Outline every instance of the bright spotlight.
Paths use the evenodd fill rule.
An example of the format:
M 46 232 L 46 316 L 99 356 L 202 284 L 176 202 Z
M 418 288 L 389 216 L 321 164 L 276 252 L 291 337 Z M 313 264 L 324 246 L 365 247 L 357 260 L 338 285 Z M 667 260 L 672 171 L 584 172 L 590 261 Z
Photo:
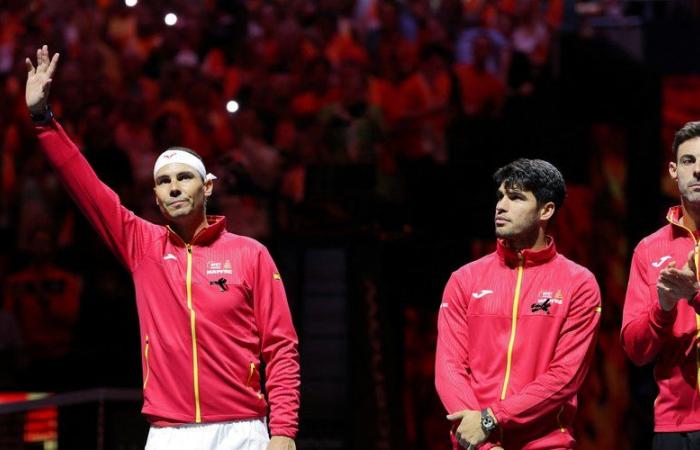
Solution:
M 229 113 L 233 113 L 237 112 L 239 108 L 239 103 L 234 100 L 229 100 L 226 104 L 226 109 Z
M 125 0 L 125 5 L 128 7 L 133 7 L 137 5 L 138 1 L 139 0 Z
M 164 18 L 164 21 L 166 25 L 170 26 L 174 26 L 177 22 L 178 18 L 177 17 L 174 13 L 167 13 Z

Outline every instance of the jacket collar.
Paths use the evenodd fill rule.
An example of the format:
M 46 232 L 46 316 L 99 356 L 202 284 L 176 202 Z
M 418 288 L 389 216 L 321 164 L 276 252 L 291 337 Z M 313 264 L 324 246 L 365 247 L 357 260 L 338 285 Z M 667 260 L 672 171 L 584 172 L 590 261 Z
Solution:
M 683 214 L 682 206 L 678 205 L 676 206 L 670 207 L 666 216 L 667 221 L 672 224 L 680 227 L 685 228 L 681 223 L 681 218 Z
M 672 231 L 674 235 L 680 235 L 684 236 L 691 235 L 698 236 L 699 233 L 696 229 L 695 233 L 694 233 L 684 225 L 681 220 L 683 215 L 683 210 L 681 205 L 677 205 L 670 208 L 666 216 L 667 221 L 673 226 Z
M 546 246 L 542 249 L 535 251 L 529 249 L 525 249 L 518 252 L 506 246 L 504 240 L 498 238 L 496 251 L 500 260 L 510 267 L 518 266 L 522 261 L 523 267 L 530 267 L 543 264 L 553 259 L 557 254 L 555 243 L 552 237 L 546 235 Z
M 208 225 L 197 233 L 189 244 L 192 245 L 196 245 L 205 246 L 215 241 L 222 233 L 226 231 L 226 220 L 224 216 L 207 216 Z M 183 247 L 187 245 L 181 237 L 169 226 L 167 226 L 169 238 L 173 244 Z

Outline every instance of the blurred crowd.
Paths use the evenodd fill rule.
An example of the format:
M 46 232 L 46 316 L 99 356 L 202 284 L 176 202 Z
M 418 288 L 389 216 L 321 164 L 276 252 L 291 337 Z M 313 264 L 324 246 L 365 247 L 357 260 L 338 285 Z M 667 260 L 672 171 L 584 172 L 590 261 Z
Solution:
M 25 60 L 43 43 L 62 55 L 50 98 L 54 114 L 100 175 L 136 213 L 155 221 L 160 220 L 151 195 L 153 161 L 167 146 L 186 146 L 198 152 L 218 179 L 211 210 L 227 216 L 234 232 L 265 239 L 277 232 L 307 232 L 331 227 L 376 226 L 384 219 L 402 230 L 418 221 L 416 207 L 436 167 L 470 159 L 462 145 L 465 133 L 473 133 L 488 121 L 519 113 L 548 77 L 553 37 L 562 23 L 564 0 L 326 0 L 133 2 L 131 7 L 117 0 L 47 2 L 10 0 L 0 10 L 0 91 L 0 135 L 2 158 L 0 225 L 10 239 L 10 248 L 0 262 L 0 274 L 25 269 L 5 279 L 4 310 L 17 316 L 17 336 L 4 339 L 11 345 L 37 347 L 33 359 L 57 359 L 66 351 L 40 349 L 59 335 L 66 341 L 78 317 L 81 278 L 58 267 L 37 269 L 38 265 L 57 264 L 53 255 L 68 254 L 68 267 L 83 234 L 80 220 L 37 147 L 24 102 Z M 46 315 L 41 326 L 26 318 Z M 95 251 L 83 251 L 82 260 L 95 258 Z M 175 14 L 169 25 L 163 20 L 167 13 Z

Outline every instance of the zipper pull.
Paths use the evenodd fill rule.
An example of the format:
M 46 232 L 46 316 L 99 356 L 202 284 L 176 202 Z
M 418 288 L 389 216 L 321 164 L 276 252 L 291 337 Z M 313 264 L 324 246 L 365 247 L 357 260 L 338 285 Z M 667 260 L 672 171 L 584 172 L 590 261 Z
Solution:
M 250 362 L 249 369 L 249 373 L 248 377 L 246 381 L 246 386 L 250 386 L 255 370 L 255 366 L 254 362 Z

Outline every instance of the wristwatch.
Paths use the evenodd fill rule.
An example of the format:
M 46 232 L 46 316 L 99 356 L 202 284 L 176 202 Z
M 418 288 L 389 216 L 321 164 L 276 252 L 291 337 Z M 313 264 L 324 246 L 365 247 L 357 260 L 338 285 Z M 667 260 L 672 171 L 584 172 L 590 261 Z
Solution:
M 49 123 L 53 117 L 53 114 L 50 106 L 46 105 L 44 111 L 40 113 L 32 113 L 30 110 L 30 115 L 32 122 L 36 125 L 45 125 Z
M 488 435 L 496 429 L 497 425 L 493 417 L 488 413 L 488 409 L 486 408 L 481 411 L 481 426 L 485 434 Z

